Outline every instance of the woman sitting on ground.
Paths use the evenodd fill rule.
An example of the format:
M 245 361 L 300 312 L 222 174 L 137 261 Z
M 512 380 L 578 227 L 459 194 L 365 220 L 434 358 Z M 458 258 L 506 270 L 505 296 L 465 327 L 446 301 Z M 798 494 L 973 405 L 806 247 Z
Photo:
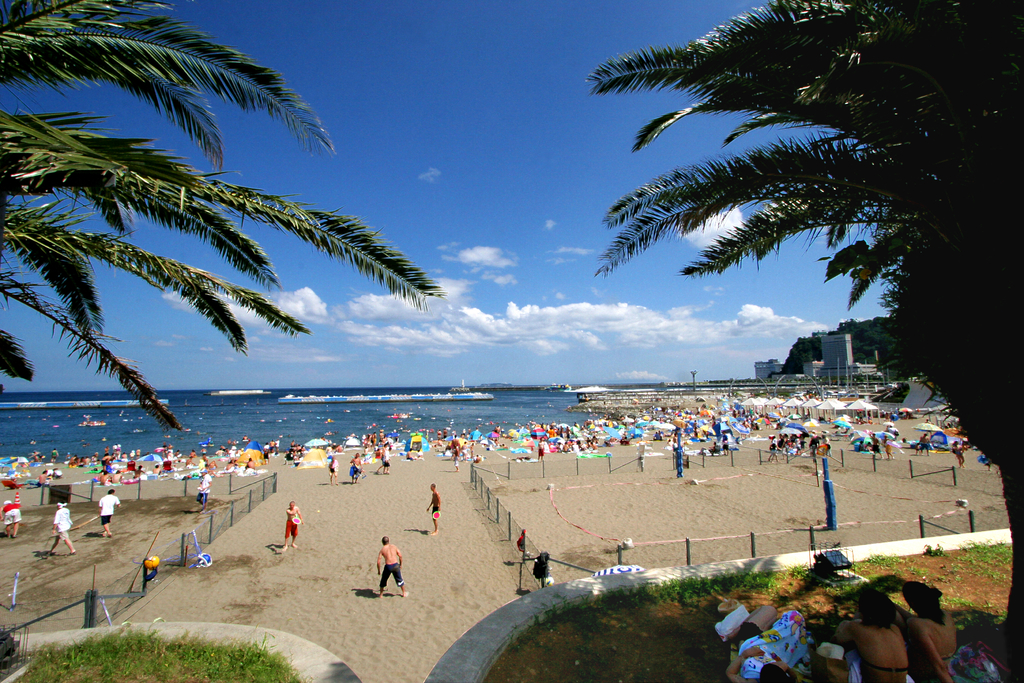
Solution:
M 942 592 L 919 582 L 911 581 L 903 585 L 903 597 L 917 616 L 896 605 L 896 609 L 905 621 L 908 646 L 908 674 L 918 683 L 936 681 L 951 683 L 952 679 L 948 671 L 948 664 L 957 648 L 957 631 L 951 614 L 941 608 L 939 602 Z
M 859 658 L 848 659 L 852 668 L 859 666 L 862 682 L 867 683 L 905 683 L 908 667 L 908 659 L 899 623 L 902 619 L 897 612 L 896 607 L 886 596 L 871 587 L 862 591 L 859 602 L 859 619 L 841 622 L 832 641 L 849 649 L 854 646 L 859 654 Z
M 770 628 L 763 631 L 755 622 L 747 621 L 740 626 L 739 636 L 742 640 L 737 658 L 732 661 L 726 671 L 726 677 L 734 683 L 742 683 L 746 681 L 761 681 L 767 683 L 779 681 L 797 681 L 796 674 L 791 669 L 798 666 L 809 671 L 810 651 L 814 647 L 813 638 L 806 628 L 805 620 L 799 612 L 792 610 L 783 614 Z

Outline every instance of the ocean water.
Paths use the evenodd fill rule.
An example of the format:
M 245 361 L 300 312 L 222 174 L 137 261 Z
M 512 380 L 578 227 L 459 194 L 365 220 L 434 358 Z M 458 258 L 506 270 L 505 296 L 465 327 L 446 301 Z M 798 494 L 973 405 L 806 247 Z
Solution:
M 449 387 L 394 387 L 390 388 L 362 388 L 282 389 L 260 396 L 205 396 L 203 391 L 169 391 L 160 393 L 187 431 L 166 431 L 139 408 L 0 410 L 0 457 L 29 455 L 35 451 L 48 454 L 55 448 L 62 454 L 91 455 L 119 443 L 123 450 L 142 449 L 147 452 L 167 444 L 187 453 L 209 437 L 215 446 L 248 438 L 262 443 L 279 439 L 284 446 L 293 441 L 304 443 L 333 431 L 333 441 L 378 430 L 407 432 L 450 427 L 460 431 L 500 424 L 503 429 L 531 422 L 579 422 L 579 415 L 566 412 L 566 407 L 577 404 L 575 393 L 532 391 L 496 391 L 492 401 L 361 404 L 277 404 L 277 398 L 287 395 L 372 395 L 414 393 L 447 393 Z M 0 395 L 0 402 L 34 402 L 123 400 L 131 398 L 124 392 L 8 392 Z M 106 426 L 82 427 L 87 415 L 91 421 L 104 421 Z M 397 419 L 388 416 L 406 412 L 410 418 Z

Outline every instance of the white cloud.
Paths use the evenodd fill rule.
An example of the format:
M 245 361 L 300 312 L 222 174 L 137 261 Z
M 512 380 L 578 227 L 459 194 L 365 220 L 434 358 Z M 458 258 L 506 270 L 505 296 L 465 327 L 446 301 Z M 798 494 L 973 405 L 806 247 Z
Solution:
M 434 183 L 441 176 L 441 172 L 437 168 L 430 167 L 427 171 L 418 175 L 419 180 L 424 181 L 430 183 Z
M 190 312 L 195 312 L 191 305 L 187 303 L 175 292 L 163 292 L 160 297 L 169 304 L 173 309 Z
M 741 225 L 744 217 L 739 209 L 735 208 L 726 213 L 721 213 L 713 219 L 705 222 L 704 227 L 684 236 L 684 239 L 699 249 L 703 249 L 713 244 L 720 237 L 729 233 Z
M 493 273 L 483 273 L 480 278 L 487 280 L 490 280 L 501 286 L 518 284 L 518 280 L 511 274 L 498 275 Z
M 562 246 L 550 253 L 557 254 L 569 254 L 583 256 L 588 255 L 593 253 L 594 250 L 576 247 L 568 247 Z
M 557 224 L 554 220 L 548 219 L 547 221 L 546 219 L 544 226 L 545 230 L 552 230 Z
M 328 320 L 327 304 L 309 287 L 304 287 L 292 292 L 280 292 L 275 297 L 279 307 L 284 311 L 304 322 L 322 323 Z
M 692 306 L 660 311 L 625 303 L 603 304 L 575 303 L 552 306 L 522 305 L 510 301 L 502 313 L 489 313 L 470 305 L 444 307 L 433 319 L 419 323 L 379 326 L 348 320 L 336 327 L 354 344 L 450 357 L 477 347 L 521 347 L 543 356 L 575 349 L 608 350 L 630 348 L 680 347 L 699 348 L 727 344 L 740 339 L 791 339 L 826 326 L 819 323 L 778 315 L 770 308 L 749 304 L 743 306 L 733 319 L 711 320 L 697 314 L 707 315 L 706 307 Z
M 630 371 L 616 373 L 616 378 L 625 381 L 650 382 L 656 382 L 665 381 L 667 377 L 646 371 Z
M 455 256 L 442 256 L 444 260 L 456 261 L 477 269 L 482 267 L 497 268 L 503 268 L 517 265 L 517 258 L 512 254 L 506 254 L 501 248 L 486 246 L 476 246 L 459 251 Z

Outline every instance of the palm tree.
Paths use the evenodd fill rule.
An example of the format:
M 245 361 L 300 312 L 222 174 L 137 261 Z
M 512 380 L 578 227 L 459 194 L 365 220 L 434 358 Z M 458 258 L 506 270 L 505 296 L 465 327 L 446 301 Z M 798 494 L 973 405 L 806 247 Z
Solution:
M 161 290 L 174 292 L 222 332 L 237 351 L 246 352 L 246 333 L 229 308 L 230 302 L 250 311 L 273 328 L 291 335 L 310 332 L 301 322 L 283 312 L 265 294 L 133 245 L 129 230 L 133 216 L 211 245 L 230 266 L 262 288 L 280 286 L 267 253 L 239 227 L 244 219 L 290 233 L 331 258 L 347 264 L 414 306 L 423 307 L 427 298 L 444 294 L 426 274 L 358 219 L 220 180 L 216 174 L 203 174 L 145 140 L 110 137 L 99 127 L 103 120 L 74 113 L 35 114 L 0 112 L 0 287 L 0 295 L 49 319 L 77 356 L 117 379 L 163 425 L 181 427 L 132 363 L 114 355 L 102 330 L 102 309 L 93 276 L 94 264 L 104 264 L 135 276 Z M 331 151 L 331 142 L 312 109 L 286 86 L 281 75 L 231 48 L 217 44 L 199 29 L 159 14 L 169 5 L 131 0 L 10 0 L 0 3 L 0 84 L 9 89 L 48 88 L 66 89 L 85 82 L 112 84 L 148 103 L 188 134 L 216 168 L 222 161 L 221 135 L 205 97 L 213 96 L 248 111 L 262 111 L 284 123 L 308 150 Z M 33 367 L 17 337 L 0 329 L 0 373 L 31 380 Z M 52 193 L 53 201 L 43 204 L 9 198 Z M 95 214 L 103 219 L 103 227 L 88 219 Z
M 753 131 L 778 131 L 774 140 L 747 150 L 667 172 L 622 197 L 609 210 L 605 223 L 619 232 L 603 256 L 599 273 L 608 274 L 657 242 L 701 230 L 709 219 L 737 207 L 747 215 L 741 226 L 706 249 L 680 273 L 692 277 L 710 276 L 748 260 L 760 261 L 793 240 L 822 240 L 831 250 L 824 276 L 851 278 L 851 305 L 879 282 L 904 371 L 925 376 L 946 399 L 975 444 L 1000 466 L 1011 529 L 1024 529 L 1024 507 L 1018 491 L 1024 483 L 1024 472 L 993 427 L 988 402 L 1010 398 L 1014 373 L 975 362 L 980 357 L 1006 361 L 1018 355 L 1014 335 L 987 328 L 982 336 L 939 322 L 943 315 L 995 322 L 1005 319 L 1007 297 L 1019 291 L 1014 271 L 1021 241 L 1019 229 L 999 230 L 1009 219 L 1006 205 L 1016 194 L 1016 164 L 1022 150 L 1020 77 L 1024 24 L 1013 4 L 986 0 L 774 0 L 764 7 L 738 17 L 682 47 L 650 48 L 609 60 L 589 76 L 595 94 L 669 90 L 692 96 L 696 103 L 652 120 L 638 132 L 633 150 L 643 149 L 676 122 L 700 113 L 741 117 L 725 144 Z M 1012 590 L 1007 627 L 1012 640 L 1024 606 L 1021 588 Z M 1014 572 L 1024 567 L 1024 554 L 1014 545 Z

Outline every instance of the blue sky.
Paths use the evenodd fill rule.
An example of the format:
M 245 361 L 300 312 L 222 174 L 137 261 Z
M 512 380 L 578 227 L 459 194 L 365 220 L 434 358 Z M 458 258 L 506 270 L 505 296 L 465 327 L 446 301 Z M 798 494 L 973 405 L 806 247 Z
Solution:
M 363 3 L 197 0 L 177 4 L 175 14 L 281 72 L 318 113 L 336 145 L 334 155 L 311 155 L 269 118 L 213 102 L 225 138 L 227 179 L 357 216 L 378 230 L 447 289 L 448 298 L 419 313 L 347 269 L 272 231 L 252 231 L 272 257 L 283 287 L 271 295 L 313 329 L 313 335 L 290 339 L 252 322 L 248 356 L 238 355 L 201 318 L 164 294 L 122 276 L 99 270 L 107 333 L 119 340 L 117 354 L 136 361 L 158 389 L 437 385 L 571 382 L 688 381 L 694 368 L 699 378 L 753 377 L 753 361 L 784 356 L 797 336 L 836 326 L 841 319 L 882 315 L 875 292 L 848 311 L 846 281 L 823 282 L 822 246 L 799 242 L 759 265 L 749 263 L 720 277 L 692 280 L 677 275 L 714 231 L 690 241 L 664 242 L 608 276 L 595 277 L 599 256 L 615 234 L 602 225 L 603 214 L 618 197 L 664 171 L 720 154 L 729 119 L 694 119 L 678 124 L 646 151 L 630 152 L 634 133 L 651 118 L 690 104 L 687 98 L 664 94 L 590 96 L 585 77 L 607 58 L 647 46 L 686 43 L 753 5 L 745 3 L 686 0 L 674 2 L 504 3 L 481 1 Z M 0 93 L 5 110 L 92 112 L 110 117 L 105 125 L 125 135 L 146 137 L 206 168 L 196 149 L 157 114 L 111 88 L 87 87 L 61 97 L 50 92 Z M 37 368 L 34 383 L 5 379 L 7 390 L 114 389 L 117 384 L 68 358 L 66 348 L 38 318 L 8 307 L 3 327 L 22 339 Z M 243 282 L 204 246 L 140 223 L 135 234 L 141 245 Z

